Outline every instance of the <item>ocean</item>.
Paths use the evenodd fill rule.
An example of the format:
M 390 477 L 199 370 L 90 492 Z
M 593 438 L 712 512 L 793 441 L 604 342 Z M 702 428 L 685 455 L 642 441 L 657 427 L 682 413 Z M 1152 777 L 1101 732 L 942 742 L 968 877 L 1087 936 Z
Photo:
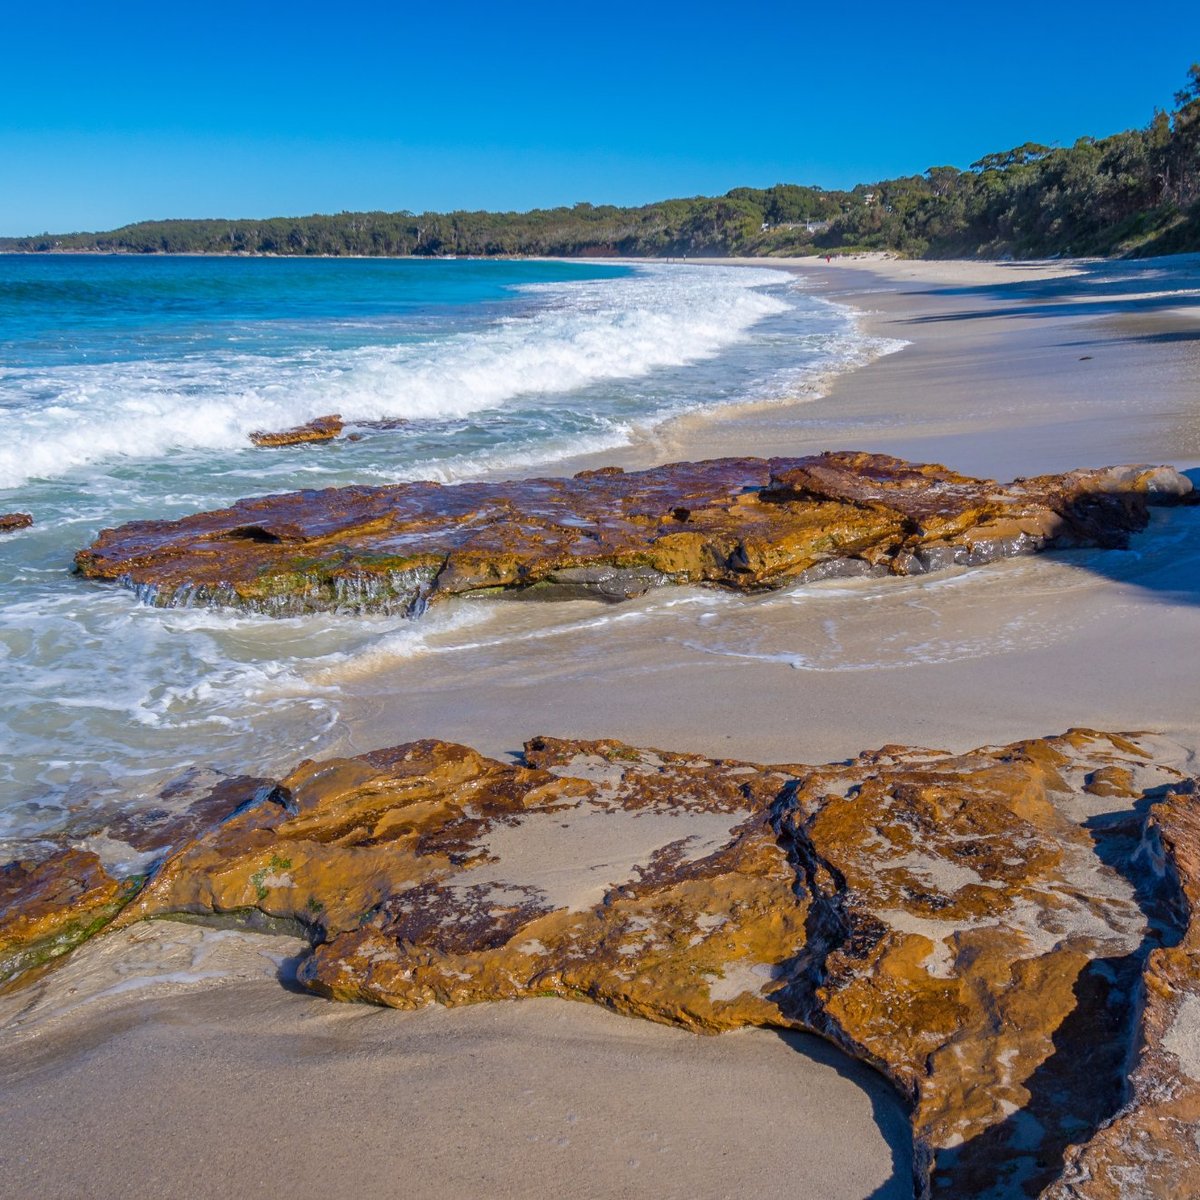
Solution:
M 448 482 L 550 471 L 565 457 L 618 449 L 673 417 L 710 408 L 815 395 L 825 378 L 892 348 L 859 332 L 852 310 L 817 297 L 793 274 L 768 267 L 540 261 L 273 259 L 0 255 L 0 512 L 32 511 L 37 524 L 0 542 L 0 857 L 61 832 L 91 808 L 146 803 L 167 781 L 198 769 L 259 773 L 282 770 L 327 745 L 338 718 L 338 694 L 354 665 L 429 637 L 469 652 L 479 609 L 450 610 L 418 628 L 398 618 L 308 617 L 282 621 L 214 610 L 151 609 L 125 591 L 83 582 L 70 573 L 71 556 L 105 526 L 220 507 L 240 497 L 306 488 L 430 479 Z M 339 412 L 355 439 L 267 451 L 249 443 L 250 432 L 284 428 Z

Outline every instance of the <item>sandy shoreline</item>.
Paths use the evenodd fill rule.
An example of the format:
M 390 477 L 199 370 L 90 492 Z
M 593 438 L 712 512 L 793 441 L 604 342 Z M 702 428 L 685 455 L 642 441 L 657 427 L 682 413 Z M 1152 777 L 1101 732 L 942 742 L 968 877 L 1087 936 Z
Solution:
M 900 260 L 880 255 L 844 260 L 725 260 L 734 265 L 783 267 L 802 276 L 818 295 L 859 311 L 864 333 L 910 344 L 862 369 L 833 376 L 825 395 L 797 404 L 775 404 L 712 416 L 688 417 L 663 427 L 647 444 L 603 456 L 630 465 L 734 453 L 809 453 L 823 449 L 854 448 L 947 462 L 958 469 L 1003 478 L 1115 461 L 1166 458 L 1181 466 L 1200 465 L 1200 425 L 1180 419 L 1194 414 L 1200 347 L 1193 336 L 1200 316 L 1200 254 L 1139 262 L 1069 261 L 1050 263 L 933 262 Z
M 811 1035 L 750 1028 L 712 1038 L 610 1013 L 590 1004 L 543 998 L 408 1012 L 326 1001 L 290 983 L 305 942 L 292 938 L 152 919 L 87 943 L 54 971 L 16 993 L 0 996 L 0 1169 L 7 1196 L 120 1200 L 173 1196 L 210 1200 L 253 1189 L 313 1200 L 350 1191 L 357 1196 L 520 1198 L 551 1190 L 570 1195 L 665 1198 L 806 1195 L 842 1200 L 900 1200 L 911 1195 L 912 1156 L 906 1108 L 882 1077 Z
M 1200 528 L 1193 511 L 1162 516 L 1130 552 L 1073 553 L 1018 560 L 915 580 L 818 584 L 791 598 L 777 594 L 728 602 L 712 593 L 662 593 L 616 610 L 586 605 L 460 607 L 457 616 L 479 622 L 469 655 L 447 650 L 435 637 L 415 657 L 369 658 L 337 681 L 345 690 L 343 752 L 435 734 L 495 753 L 511 752 L 533 733 L 623 740 L 763 761 L 828 761 L 890 741 L 955 749 L 1060 731 L 1070 725 L 1161 729 L 1200 753 L 1200 691 L 1178 646 L 1197 644 L 1200 623 Z M 829 299 L 864 308 L 867 332 L 911 343 L 862 369 L 838 376 L 821 398 L 672 423 L 625 452 L 560 464 L 561 472 L 617 461 L 628 468 L 726 454 L 803 454 L 828 449 L 866 449 L 931 461 L 998 478 L 1121 462 L 1169 462 L 1187 470 L 1200 466 L 1200 340 L 1193 319 L 1179 316 L 1179 292 L 1200 281 L 1200 255 L 1165 263 L 1028 265 L 884 261 L 799 267 Z
M 811 1037 L 754 1030 L 706 1038 L 564 1001 L 538 1000 L 406 1013 L 360 1005 L 340 1005 L 281 987 L 273 959 L 302 949 L 294 939 L 208 930 L 171 921 L 154 921 L 86 946 L 34 995 L 28 1023 L 0 1053 L 0 1164 L 7 1196 L 215 1200 L 235 1192 L 261 1191 L 309 1199 L 349 1193 L 366 1197 L 522 1197 L 549 1190 L 588 1196 L 722 1197 L 783 1195 L 897 1198 L 910 1194 L 906 1115 L 880 1077 Z M 0 1000 L 0 1014 L 10 1017 L 16 997 Z M 185 981 L 212 971 L 221 981 Z M 83 993 L 109 993 L 80 1004 Z
M 359 1195 L 393 1194 L 397 1172 L 411 1172 L 409 1195 L 502 1196 L 581 1186 L 592 1196 L 803 1195 L 850 1198 L 909 1194 L 900 1107 L 874 1077 L 813 1044 L 756 1032 L 708 1040 L 552 1001 L 403 1015 L 334 1005 L 283 990 L 254 938 L 230 939 L 218 987 L 197 978 L 195 933 L 174 931 L 175 950 L 143 946 L 146 982 L 128 988 L 111 973 L 129 948 L 97 942 L 48 979 L 38 1004 L 0 1050 L 0 1081 L 5 1097 L 0 1165 L 22 1196 L 146 1196 L 188 1177 L 188 1196 L 224 1195 L 232 1183 L 318 1196 L 353 1180 Z M 1200 643 L 1200 512 L 1163 513 L 1130 552 L 1082 552 L 1006 562 L 922 579 L 832 582 L 769 597 L 732 597 L 682 590 L 622 606 L 505 603 L 457 610 L 470 629 L 366 658 L 329 681 L 342 691 L 341 736 L 328 753 L 354 753 L 427 735 L 462 741 L 490 754 L 512 752 L 534 733 L 599 738 L 764 761 L 827 761 L 892 741 L 959 749 L 1082 726 L 1163 731 L 1178 747 L 1179 766 L 1200 762 L 1200 689 L 1188 649 Z M 1200 467 L 1200 257 L 1145 263 L 970 264 L 879 261 L 763 263 L 801 271 L 820 295 L 862 310 L 865 331 L 909 345 L 833 382 L 820 398 L 674 422 L 627 451 L 556 465 L 556 473 L 615 461 L 627 467 L 728 454 L 792 454 L 839 448 L 883 451 L 999 478 L 1132 460 Z M 68 987 L 100 999 L 59 1018 Z

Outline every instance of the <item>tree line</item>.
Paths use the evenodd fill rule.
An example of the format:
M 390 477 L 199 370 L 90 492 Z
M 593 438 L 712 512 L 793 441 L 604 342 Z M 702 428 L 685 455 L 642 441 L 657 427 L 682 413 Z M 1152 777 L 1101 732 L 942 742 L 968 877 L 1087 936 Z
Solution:
M 638 207 L 581 204 L 526 212 L 371 212 L 257 220 L 173 220 L 140 222 L 111 231 L 0 239 L 0 251 L 65 251 L 402 256 L 625 256 L 806 255 L 876 249 L 928 257 L 1148 254 L 1200 249 L 1200 64 L 1193 65 L 1171 111 L 1157 111 L 1146 127 L 1056 148 L 1033 143 L 985 156 L 964 171 L 951 166 L 932 167 L 922 173 L 839 191 L 784 183 L 766 189 L 736 188 L 723 196 L 675 199 Z

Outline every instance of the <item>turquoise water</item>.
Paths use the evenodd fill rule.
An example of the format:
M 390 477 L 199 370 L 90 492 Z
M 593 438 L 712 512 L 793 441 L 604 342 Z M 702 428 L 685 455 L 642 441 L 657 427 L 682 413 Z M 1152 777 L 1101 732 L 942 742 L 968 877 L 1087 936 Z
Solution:
M 278 622 L 223 613 L 149 610 L 125 593 L 82 582 L 68 573 L 72 555 L 102 528 L 133 519 L 178 516 L 250 495 L 308 487 L 529 473 L 572 454 L 620 447 L 670 416 L 720 404 L 796 395 L 827 373 L 866 359 L 880 349 L 859 334 L 847 310 L 815 298 L 791 275 L 777 270 L 667 264 L 49 256 L 0 256 L 0 511 L 33 511 L 35 528 L 0 540 L 0 842 L 54 832 L 75 808 L 101 802 L 134 803 L 194 763 L 231 771 L 280 769 L 318 748 L 337 720 L 337 690 L 321 682 L 330 662 L 378 638 L 407 634 L 394 622 L 317 617 Z M 336 411 L 356 437 L 318 446 L 263 451 L 249 443 L 250 431 L 285 428 Z
M 392 333 L 415 338 L 457 323 L 486 323 L 494 305 L 516 300 L 520 286 L 628 276 L 630 267 L 587 263 L 390 260 L 219 258 L 158 256 L 0 256 L 0 328 L 4 331 L 5 367 L 163 359 L 183 353 L 222 352 L 241 342 L 258 353 L 288 353 L 299 345 L 351 347 L 386 340 Z

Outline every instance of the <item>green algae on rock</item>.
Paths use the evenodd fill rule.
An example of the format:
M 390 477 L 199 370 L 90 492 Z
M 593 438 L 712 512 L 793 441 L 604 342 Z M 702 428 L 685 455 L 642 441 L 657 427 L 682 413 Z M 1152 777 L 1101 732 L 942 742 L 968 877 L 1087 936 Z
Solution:
M 231 605 L 282 616 L 313 610 L 420 612 L 427 602 L 485 589 L 622 600 L 668 584 L 711 584 L 748 592 L 837 575 L 910 574 L 1066 546 L 1122 546 L 1148 522 L 1148 505 L 1193 502 L 1192 482 L 1169 467 L 1111 467 L 1014 481 L 1004 485 L 959 475 L 943 467 L 852 451 L 798 458 L 732 458 L 668 465 L 630 474 L 611 467 L 567 478 L 444 486 L 430 482 L 308 491 L 243 500 L 227 509 L 169 521 L 138 521 L 104 533 L 76 555 L 75 566 L 84 577 L 120 582 L 154 605 Z
M 137 891 L 137 880 L 116 881 L 104 869 L 96 853 L 68 848 L 39 863 L 15 861 L 0 868 L 0 988 L 79 945 L 106 926 Z

